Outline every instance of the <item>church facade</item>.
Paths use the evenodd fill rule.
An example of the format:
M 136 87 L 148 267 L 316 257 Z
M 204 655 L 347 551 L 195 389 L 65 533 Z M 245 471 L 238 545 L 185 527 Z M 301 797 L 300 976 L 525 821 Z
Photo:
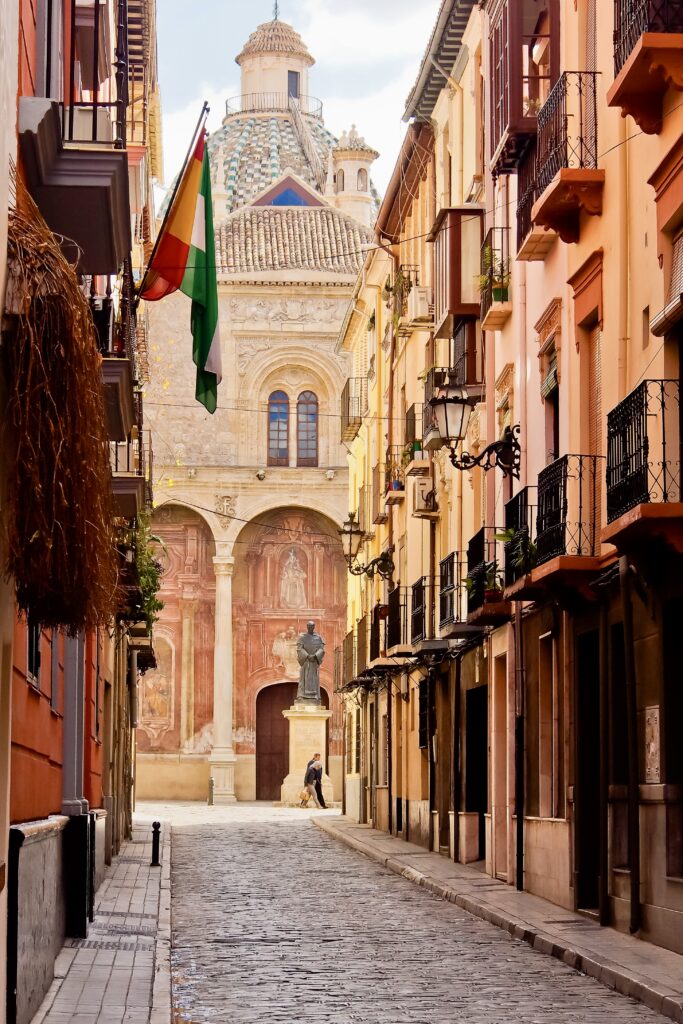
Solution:
M 314 61 L 296 31 L 277 18 L 257 28 L 237 58 L 242 74 L 241 96 L 228 102 L 223 125 L 208 138 L 212 177 L 223 370 L 216 413 L 211 417 L 195 401 L 188 300 L 178 293 L 150 307 L 151 379 L 144 398 L 155 450 L 155 507 L 152 530 L 162 541 L 164 607 L 154 631 L 158 666 L 141 680 L 136 785 L 138 797 L 205 799 L 212 779 L 216 801 L 277 799 L 288 768 L 288 724 L 281 712 L 293 703 L 299 679 L 296 640 L 311 619 L 327 645 L 320 673 L 322 702 L 331 709 L 325 758 L 336 799 L 342 797 L 342 704 L 333 691 L 333 652 L 345 633 L 346 569 L 337 530 L 348 513 L 346 451 L 340 441 L 340 397 L 349 372 L 345 355 L 335 352 L 335 341 L 369 240 L 375 208 L 369 170 L 377 155 L 353 129 L 337 140 L 325 129 L 321 104 L 308 94 L 308 72 Z

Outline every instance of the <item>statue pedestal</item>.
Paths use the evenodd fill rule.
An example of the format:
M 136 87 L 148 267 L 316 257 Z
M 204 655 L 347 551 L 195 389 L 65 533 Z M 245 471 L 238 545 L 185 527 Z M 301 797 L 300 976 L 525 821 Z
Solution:
M 320 706 L 295 703 L 291 708 L 285 709 L 282 713 L 289 723 L 289 772 L 281 786 L 281 803 L 286 806 L 298 806 L 308 762 L 316 751 L 324 755 L 326 748 L 326 724 L 332 712 Z M 326 804 L 330 805 L 333 800 L 333 791 L 330 777 L 324 772 L 322 782 L 323 793 Z M 312 800 L 308 806 L 314 806 Z

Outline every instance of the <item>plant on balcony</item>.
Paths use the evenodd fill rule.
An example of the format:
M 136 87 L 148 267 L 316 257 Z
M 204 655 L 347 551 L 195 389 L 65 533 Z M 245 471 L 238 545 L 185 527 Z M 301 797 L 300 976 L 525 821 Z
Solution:
M 517 572 L 522 575 L 527 575 L 536 566 L 538 555 L 536 542 L 532 541 L 526 529 L 518 530 L 510 528 L 496 535 L 496 540 L 502 541 L 506 546 L 506 550 L 509 556 L 509 564 Z
M 367 325 L 367 332 L 370 333 L 375 330 L 376 324 L 376 315 L 375 310 L 369 315 Z
M 163 566 L 156 556 L 155 547 L 159 546 L 165 551 L 165 546 L 162 539 L 151 531 L 150 519 L 148 514 L 142 514 L 138 520 L 136 532 L 136 565 L 138 573 L 142 598 L 141 612 L 146 622 L 148 632 L 151 636 L 154 623 L 158 620 L 158 613 L 164 608 L 164 603 L 158 597 L 161 584 L 161 577 L 163 570 Z
M 6 557 L 1 569 L 13 578 L 18 608 L 48 628 L 60 628 L 71 635 L 109 623 L 117 608 L 118 593 L 113 504 L 99 344 L 91 312 L 76 275 L 22 183 L 13 176 L 17 204 L 10 210 L 8 230 L 8 283 L 5 301 L 6 330 L 12 337 L 5 346 L 7 395 L 2 415 L 4 454 L 8 472 L 4 516 L 6 527 Z
M 493 301 L 507 302 L 510 279 L 510 262 L 490 246 L 486 245 L 483 251 L 482 262 L 482 272 L 479 278 L 479 289 L 482 293 L 491 287 Z
M 485 562 L 465 578 L 463 584 L 469 595 L 482 590 L 486 599 L 491 600 L 497 599 L 503 591 L 503 578 L 496 560 Z

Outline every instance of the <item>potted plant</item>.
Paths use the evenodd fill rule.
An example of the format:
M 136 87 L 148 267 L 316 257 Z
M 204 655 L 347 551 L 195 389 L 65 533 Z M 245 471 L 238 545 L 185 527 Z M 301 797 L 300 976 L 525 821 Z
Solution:
M 482 260 L 482 272 L 479 278 L 479 288 L 482 292 L 491 287 L 493 301 L 500 302 L 508 301 L 510 274 L 509 260 L 496 252 L 492 246 L 488 245 L 484 248 Z
M 489 601 L 494 601 L 499 598 L 503 588 L 503 580 L 502 575 L 499 570 L 497 561 L 494 560 L 489 562 L 485 562 L 483 567 L 484 585 L 485 599 Z
M 509 528 L 501 533 L 496 535 L 496 539 L 502 541 L 505 545 L 506 553 L 509 557 L 509 563 L 519 577 L 526 575 L 537 565 L 537 544 L 530 539 L 528 528 L 517 529 Z

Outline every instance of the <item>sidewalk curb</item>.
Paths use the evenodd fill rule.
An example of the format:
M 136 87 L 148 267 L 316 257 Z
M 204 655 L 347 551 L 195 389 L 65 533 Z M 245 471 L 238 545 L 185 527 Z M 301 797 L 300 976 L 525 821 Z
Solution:
M 170 877 L 172 845 L 172 830 L 170 822 L 162 820 L 161 868 L 158 923 L 155 944 L 155 971 L 153 984 L 152 1003 L 149 1024 L 170 1024 L 172 1018 L 171 979 L 171 896 Z
M 572 968 L 593 978 L 604 985 L 641 1002 L 649 1008 L 683 1024 L 683 1002 L 678 994 L 655 983 L 648 977 L 627 972 L 621 965 L 597 953 L 586 954 L 535 927 L 502 913 L 482 900 L 462 893 L 414 868 L 406 866 L 391 856 L 386 856 L 334 826 L 330 819 L 313 817 L 310 819 L 319 829 L 375 862 L 475 916 L 508 932 L 512 937 L 526 942 L 539 952 L 554 956 Z

